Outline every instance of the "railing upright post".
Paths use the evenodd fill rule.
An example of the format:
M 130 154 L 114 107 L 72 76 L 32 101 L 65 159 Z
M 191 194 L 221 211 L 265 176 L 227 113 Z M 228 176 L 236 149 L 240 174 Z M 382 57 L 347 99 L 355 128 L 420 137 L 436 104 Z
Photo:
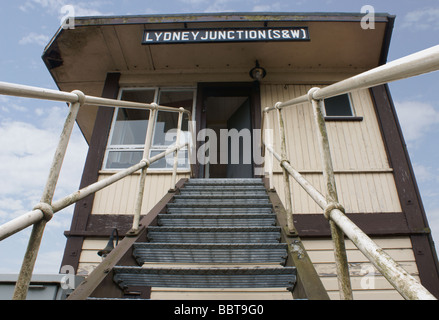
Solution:
M 283 178 L 285 194 L 285 200 L 287 219 L 287 228 L 288 233 L 292 235 L 297 233 L 296 232 L 294 225 L 292 211 L 293 211 L 292 206 L 293 206 L 291 192 L 290 182 L 288 173 L 284 167 L 284 162 L 290 162 L 287 160 L 286 141 L 286 137 L 284 123 L 281 109 L 279 107 L 279 103 L 277 103 L 275 107 L 276 107 L 278 119 L 280 140 L 281 142 L 281 156 L 282 158 L 280 162 L 282 168 L 283 174 Z
M 188 132 L 189 130 L 188 137 L 189 141 L 187 141 L 188 145 L 187 147 L 188 149 L 188 162 L 191 173 L 191 177 L 194 177 L 195 171 L 191 165 L 196 164 L 196 140 L 192 118 L 192 114 L 191 113 L 187 113 L 188 119 Z
M 272 152 L 267 152 L 269 147 L 273 147 L 273 135 L 269 125 L 269 121 L 268 117 L 269 113 L 266 108 L 262 114 L 262 123 L 261 138 L 262 146 L 265 148 L 264 157 L 266 161 L 265 165 L 269 175 L 269 189 L 274 191 L 273 170 L 274 163 L 273 160 L 273 156 Z
M 52 162 L 45 188 L 42 195 L 40 203 L 33 209 L 40 210 L 43 214 L 42 219 L 33 225 L 27 248 L 25 253 L 20 271 L 15 287 L 12 300 L 26 300 L 28 289 L 39 250 L 44 232 L 45 227 L 48 221 L 52 218 L 53 214 L 52 202 L 56 186 L 70 138 L 80 106 L 85 102 L 85 95 L 79 91 L 72 92 L 77 94 L 79 102 L 70 103 L 69 111 L 65 121 L 63 129 Z
M 312 94 L 319 88 L 312 88 L 308 94 L 312 103 L 320 150 L 323 168 L 323 174 L 326 191 L 326 196 L 328 204 L 328 208 L 334 206 L 341 207 L 338 202 L 338 198 L 331 156 L 330 152 L 329 141 L 323 112 L 324 104 L 324 100 L 316 100 L 312 98 Z M 345 247 L 344 234 L 340 228 L 329 218 L 332 239 L 333 241 L 336 266 L 341 299 L 346 300 L 352 300 L 353 298 L 351 285 L 350 281 L 349 270 L 346 251 Z
M 178 156 L 179 150 L 177 149 L 174 153 L 174 157 L 173 170 L 171 184 L 171 191 L 175 191 L 175 187 L 176 183 L 178 166 Z M 180 139 L 182 123 L 184 108 L 180 107 L 182 108 L 179 108 L 179 112 L 177 128 L 176 145 L 177 146 L 181 145 L 180 144 Z
M 139 227 L 141 211 L 143 200 L 147 170 L 149 166 L 149 161 L 141 170 L 140 174 L 136 199 L 134 210 L 132 229 L 127 232 L 126 236 L 133 236 L 137 235 L 139 231 Z M 144 151 L 143 156 L 143 161 L 148 161 L 149 157 L 150 149 L 152 144 L 153 134 L 155 126 L 157 114 L 157 105 L 153 104 L 155 108 L 150 110 L 148 125 L 145 141 Z

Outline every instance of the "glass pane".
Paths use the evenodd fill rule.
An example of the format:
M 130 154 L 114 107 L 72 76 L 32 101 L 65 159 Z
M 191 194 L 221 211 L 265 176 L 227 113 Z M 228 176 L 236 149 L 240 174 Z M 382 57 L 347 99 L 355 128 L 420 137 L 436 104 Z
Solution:
M 182 107 L 192 112 L 193 101 L 194 91 L 190 90 L 174 91 L 166 91 L 160 91 L 159 105 L 179 108 Z
M 150 112 L 147 110 L 119 108 L 116 120 L 114 125 L 112 138 L 110 144 L 113 145 L 143 145 L 145 142 L 146 133 L 148 124 L 149 114 Z M 154 101 L 155 93 L 155 89 L 138 89 L 134 90 L 122 90 L 121 100 L 146 103 L 150 103 Z
M 150 103 L 154 102 L 155 94 L 156 90 L 154 89 L 135 89 L 133 90 L 124 90 L 122 91 L 121 100 L 128 101 L 146 103 Z
M 159 111 L 157 115 L 157 119 L 156 124 L 154 137 L 153 141 L 153 145 L 160 146 L 167 146 L 171 145 L 175 142 L 177 125 L 178 123 L 178 117 L 179 113 L 175 112 Z
M 345 94 L 333 97 L 324 100 L 326 112 L 326 116 L 353 116 L 352 111 L 348 94 Z
M 166 156 L 155 162 L 150 165 L 150 168 L 163 169 L 171 169 L 173 168 L 174 158 L 174 153 L 171 153 Z M 189 168 L 188 161 L 188 151 L 186 150 L 180 150 L 178 154 L 178 168 L 180 169 Z M 167 150 L 164 149 L 162 150 L 151 150 L 150 153 L 150 157 L 153 157 Z
M 111 145 L 143 145 L 145 142 L 146 133 L 148 124 L 149 114 L 149 110 L 129 109 L 119 108 L 116 120 L 114 124 L 113 133 L 111 141 Z
M 142 160 L 143 155 L 143 151 L 110 151 L 108 155 L 105 167 L 107 169 L 114 169 L 127 168 L 138 163 Z
M 169 146 L 176 142 L 176 133 L 178 121 L 178 112 L 173 112 L 159 111 L 158 113 L 153 145 L 160 146 Z M 192 111 L 194 91 L 190 90 L 170 91 L 165 90 L 160 92 L 159 103 L 160 105 L 178 108 L 182 107 L 187 110 Z M 188 116 L 184 114 L 182 124 L 182 132 L 188 132 Z M 183 144 L 184 139 L 183 134 L 180 139 Z

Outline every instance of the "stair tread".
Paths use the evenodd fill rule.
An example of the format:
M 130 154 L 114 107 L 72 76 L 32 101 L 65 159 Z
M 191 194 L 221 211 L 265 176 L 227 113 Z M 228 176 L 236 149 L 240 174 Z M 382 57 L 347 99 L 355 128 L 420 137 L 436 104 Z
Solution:
M 170 287 L 199 288 L 246 288 L 283 287 L 287 288 L 293 286 L 296 280 L 296 269 L 292 267 L 276 268 L 278 267 L 260 267 L 204 268 L 165 268 L 161 267 L 157 268 L 141 267 L 114 267 L 114 280 L 120 287 L 133 286 Z
M 276 232 L 282 229 L 278 226 L 274 226 L 252 227 L 178 227 L 152 226 L 147 228 L 149 231 L 164 232 L 174 232 L 172 231 L 181 232 L 200 232 L 204 231 L 211 232 L 217 231 L 222 232 L 270 232 Z
M 192 263 L 242 263 L 246 262 L 257 263 L 265 263 L 270 262 L 284 264 L 287 254 L 287 245 L 283 244 L 238 244 L 234 243 L 222 244 L 202 244 L 152 243 L 136 243 L 134 247 L 133 255 L 139 264 L 146 262 Z
M 267 194 L 255 195 L 256 194 L 242 195 L 233 194 L 231 195 L 206 195 L 202 194 L 200 195 L 196 195 L 188 194 L 190 195 L 182 194 L 180 195 L 176 195 L 175 194 L 174 199 L 207 199 L 205 198 L 212 199 L 263 199 L 267 199 L 268 201 L 269 198 Z
M 263 184 L 263 182 L 261 178 L 206 178 L 192 178 L 185 183 L 185 185 L 202 184 Z
M 287 249 L 287 243 L 279 243 L 275 244 L 271 243 L 270 244 L 264 243 L 257 244 L 253 243 L 242 243 L 238 244 L 234 243 L 229 243 L 225 244 L 225 243 L 220 244 L 216 243 L 209 243 L 189 244 L 167 243 L 157 243 L 143 242 L 133 243 L 134 249 L 148 247 L 161 248 L 165 247 L 170 248 L 184 248 L 199 249 L 208 248 L 213 249 L 217 248 L 232 249 L 244 248 L 255 249 Z
M 272 208 L 272 206 L 267 200 L 267 203 L 228 203 L 223 201 L 215 203 L 205 203 L 196 201 L 198 202 L 167 203 L 168 208 L 217 208 L 221 209 L 228 208 L 232 209 L 233 208 L 250 208 L 248 209 L 255 208 Z
M 191 267 L 173 268 L 153 267 L 131 266 L 114 266 L 113 270 L 117 273 L 148 274 L 146 273 L 155 274 L 197 274 L 226 274 L 235 275 L 244 274 L 271 274 L 275 275 L 280 274 L 296 274 L 296 267 L 258 267 L 260 266 L 252 267 Z
M 163 214 L 159 214 L 158 217 L 160 219 L 272 219 L 277 217 L 274 213 L 264 214 L 255 214 L 251 213 L 247 214 L 223 214 L 219 217 L 211 214 L 172 214 L 167 213 Z

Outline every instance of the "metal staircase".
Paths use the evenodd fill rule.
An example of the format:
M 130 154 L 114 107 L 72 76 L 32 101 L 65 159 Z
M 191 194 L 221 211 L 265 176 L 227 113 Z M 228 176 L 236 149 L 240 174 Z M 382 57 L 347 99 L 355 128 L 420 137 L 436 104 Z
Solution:
M 133 255 L 140 266 L 128 267 L 116 266 L 114 279 L 122 289 L 132 286 L 137 287 L 141 286 L 183 288 L 284 288 L 293 290 L 296 278 L 296 269 L 292 267 L 283 267 L 287 257 L 287 244 L 280 242 L 280 227 L 275 225 L 276 218 L 261 179 L 190 179 L 182 189 L 179 195 L 175 195 L 173 202 L 167 205 L 167 213 L 158 215 L 158 226 L 149 227 L 147 233 L 147 242 L 134 244 Z
M 250 298 L 252 293 L 257 293 L 257 299 L 292 299 L 297 280 L 297 271 L 292 254 L 297 248 L 298 242 L 296 237 L 294 250 L 286 237 L 271 199 L 261 179 L 189 179 L 174 195 L 168 195 L 168 199 L 149 226 L 145 227 L 144 236 L 138 239 L 126 238 L 132 242 L 120 250 L 118 245 L 113 251 L 124 250 L 131 256 L 128 263 L 112 258 L 111 254 L 104 260 L 103 265 L 113 260 L 107 267 L 98 266 L 94 272 L 89 276 L 89 280 L 94 283 L 95 273 L 103 272 L 109 275 L 102 288 L 108 287 L 111 278 L 113 289 L 116 287 L 120 290 L 95 289 L 84 296 L 82 285 L 71 295 L 69 299 L 98 298 L 123 298 L 129 297 L 153 299 L 199 299 L 200 295 L 207 299 L 221 299 L 226 291 L 232 294 L 227 297 L 236 297 L 240 299 Z M 304 249 L 301 245 L 302 259 L 304 258 Z

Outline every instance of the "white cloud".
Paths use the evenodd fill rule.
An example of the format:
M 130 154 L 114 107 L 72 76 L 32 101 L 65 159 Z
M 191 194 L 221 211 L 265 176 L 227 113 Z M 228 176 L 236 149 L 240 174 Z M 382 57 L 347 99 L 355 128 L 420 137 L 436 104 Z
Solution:
M 65 104 L 49 103 L 35 109 L 28 107 L 33 122 L 18 121 L 0 117 L 0 178 L 0 225 L 9 221 L 31 210 L 40 200 L 58 140 L 68 109 Z M 36 273 L 57 273 L 61 262 L 65 243 L 64 231 L 69 229 L 73 212 L 73 205 L 61 211 L 56 213 L 52 220 L 47 224 L 35 270 Z M 87 146 L 78 128 L 75 126 L 67 151 L 54 197 L 55 201 L 77 190 L 79 186 L 87 150 Z M 22 258 L 27 245 L 31 228 L 28 228 L 2 241 L 0 248 L 0 273 L 18 273 Z M 9 105 L 15 100 L 7 97 L 1 97 L 0 102 Z M 26 106 L 26 101 L 18 101 L 19 106 Z M 36 122 L 35 112 L 39 116 Z
M 31 32 L 31 33 L 25 36 L 20 40 L 19 39 L 19 44 L 23 45 L 32 44 L 36 44 L 41 46 L 45 46 L 48 42 L 50 39 L 50 37 L 46 35 L 42 34 L 38 34 L 34 32 Z
M 404 135 L 405 140 L 408 142 L 413 142 L 423 137 L 439 123 L 439 111 L 430 104 L 418 101 L 406 101 L 402 102 L 394 102 Z
M 439 247 L 439 208 L 434 208 L 436 209 L 426 210 L 426 213 L 428 220 L 430 228 L 432 231 L 432 236 L 435 243 L 436 250 L 438 251 Z
M 209 1 L 209 5 L 204 11 L 208 13 L 211 12 L 229 12 L 236 11 L 232 8 L 231 7 L 231 0 L 215 0 L 210 2 Z
M 0 162 L 2 166 L 0 173 L 2 177 L 0 184 L 0 221 L 5 222 L 30 210 L 38 202 L 44 187 L 57 143 L 68 107 L 54 107 L 46 111 L 47 115 L 41 123 L 41 128 L 33 124 L 18 121 L 0 122 Z M 57 188 L 56 196 L 61 197 L 77 190 L 80 179 L 87 148 L 80 133 L 76 131 L 69 144 Z
M 422 182 L 439 182 L 439 170 L 436 168 L 434 168 L 417 163 L 413 163 L 413 167 L 417 181 Z M 425 195 L 431 195 L 434 190 L 429 191 L 431 192 L 426 192 Z M 437 196 L 437 192 L 434 192 L 435 196 Z
M 99 8 L 104 6 L 104 5 L 108 4 L 108 1 L 88 1 L 90 2 L 83 1 L 75 2 L 71 0 L 29 0 L 19 7 L 21 11 L 27 12 L 33 10 L 37 7 L 43 8 L 50 14 L 56 15 L 60 18 L 66 14 L 62 12 L 62 8 L 67 5 L 70 5 L 74 7 L 74 16 L 93 16 L 108 15 L 111 13 L 104 13 Z
M 252 10 L 254 12 L 275 12 L 280 10 L 281 8 L 281 4 L 279 3 L 274 3 L 270 4 L 267 4 L 255 5 Z
M 424 8 L 407 13 L 403 20 L 401 27 L 404 28 L 413 28 L 417 30 L 426 30 L 430 29 L 437 30 L 439 29 L 439 8 Z

